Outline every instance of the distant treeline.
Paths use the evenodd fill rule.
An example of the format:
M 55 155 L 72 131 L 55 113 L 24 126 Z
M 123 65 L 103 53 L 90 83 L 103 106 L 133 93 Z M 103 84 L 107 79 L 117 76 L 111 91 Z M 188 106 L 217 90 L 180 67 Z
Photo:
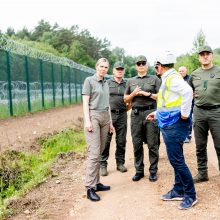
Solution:
M 136 75 L 136 72 L 134 64 L 135 60 L 135 57 L 126 55 L 124 48 L 116 47 L 110 50 L 111 42 L 105 38 L 104 39 L 100 39 L 91 35 L 88 29 L 80 30 L 77 24 L 69 28 L 65 28 L 61 27 L 56 23 L 52 25 L 48 22 L 43 20 L 39 20 L 38 25 L 32 30 L 28 30 L 25 26 L 22 30 L 15 31 L 13 27 L 9 27 L 4 34 L 12 39 L 20 42 L 34 48 L 60 56 L 66 57 L 78 63 L 89 67 L 94 68 L 96 62 L 100 57 L 104 57 L 108 58 L 111 64 L 119 60 L 124 61 L 126 68 L 126 73 L 125 77 L 128 78 Z M 190 73 L 199 66 L 197 54 L 196 52 L 199 46 L 207 44 L 204 33 L 200 30 L 194 40 L 192 49 L 186 54 L 180 56 L 177 60 L 176 68 L 182 65 L 186 66 L 189 73 Z M 215 57 L 215 63 L 220 64 L 220 48 L 214 49 Z M 150 65 L 148 72 L 150 74 L 154 74 L 154 68 Z M 109 74 L 111 74 L 112 66 L 109 71 Z

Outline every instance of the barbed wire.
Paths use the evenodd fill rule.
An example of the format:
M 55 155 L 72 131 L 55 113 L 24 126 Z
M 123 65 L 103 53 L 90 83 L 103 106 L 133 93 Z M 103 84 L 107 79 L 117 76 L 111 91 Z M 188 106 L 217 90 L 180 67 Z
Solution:
M 59 57 L 49 53 L 43 52 L 37 49 L 29 47 L 26 45 L 7 38 L 6 36 L 1 35 L 0 38 L 0 49 L 10 52 L 15 53 L 21 55 L 27 56 L 38 59 L 42 59 L 43 61 L 50 62 L 54 63 L 59 64 L 73 68 L 83 71 L 88 72 L 94 74 L 95 72 L 95 70 L 91 68 L 77 63 L 72 60 L 68 59 L 64 57 Z

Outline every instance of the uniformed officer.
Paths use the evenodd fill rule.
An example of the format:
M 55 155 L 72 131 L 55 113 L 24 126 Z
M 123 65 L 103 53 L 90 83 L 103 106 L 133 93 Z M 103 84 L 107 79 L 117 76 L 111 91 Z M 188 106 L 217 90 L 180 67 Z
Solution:
M 160 85 L 160 80 L 154 75 L 147 75 L 147 70 L 148 68 L 146 56 L 141 55 L 136 58 L 136 64 L 137 76 L 132 78 L 128 80 L 126 87 L 124 98 L 125 102 L 132 102 L 131 123 L 131 129 L 132 139 L 134 150 L 134 162 L 136 170 L 136 174 L 132 178 L 133 181 L 138 181 L 144 177 L 144 165 L 143 161 L 144 157 L 143 150 L 143 142 L 147 143 L 149 151 L 149 155 L 150 165 L 149 170 L 150 174 L 148 179 L 153 182 L 157 180 L 157 175 L 159 155 L 158 136 L 159 130 L 156 121 L 146 121 L 145 119 L 147 115 L 156 109 L 156 100 Z
M 124 102 L 123 98 L 126 85 L 126 81 L 124 80 L 123 79 L 125 71 L 124 64 L 119 61 L 114 64 L 113 69 L 113 77 L 107 81 L 109 86 L 110 99 L 110 103 L 111 113 L 113 125 L 115 129 L 116 135 L 116 149 L 115 156 L 117 168 L 120 172 L 126 172 L 127 168 L 124 166 L 125 160 L 126 135 L 127 133 L 127 108 L 125 103 Z M 101 155 L 100 162 L 100 173 L 103 177 L 108 175 L 107 166 L 107 161 L 109 157 L 110 144 L 111 142 L 112 137 L 112 133 L 109 133 L 107 139 L 107 143 L 106 141 L 105 147 Z
M 220 170 L 220 134 L 219 130 L 220 118 L 220 66 L 213 65 L 213 52 L 210 46 L 203 46 L 198 50 L 199 58 L 199 62 L 201 63 L 201 67 L 196 70 L 192 73 L 188 83 L 192 86 L 194 93 L 194 101 L 195 103 L 193 111 L 194 119 L 194 131 L 196 146 L 196 150 L 198 169 L 198 174 L 194 178 L 195 183 L 201 182 L 209 180 L 208 176 L 207 157 L 207 147 L 208 131 L 210 130 L 213 140 L 218 159 L 219 168 Z

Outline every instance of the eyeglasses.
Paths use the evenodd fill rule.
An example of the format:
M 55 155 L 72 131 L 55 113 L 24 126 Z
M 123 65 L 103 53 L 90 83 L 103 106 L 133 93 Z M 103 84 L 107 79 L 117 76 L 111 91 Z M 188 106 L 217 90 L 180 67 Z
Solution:
M 123 71 L 125 69 L 121 67 L 119 67 L 115 69 L 118 71 Z
M 146 61 L 140 61 L 142 62 L 137 62 L 136 65 L 138 66 L 142 66 L 140 65 L 145 66 L 146 65 Z

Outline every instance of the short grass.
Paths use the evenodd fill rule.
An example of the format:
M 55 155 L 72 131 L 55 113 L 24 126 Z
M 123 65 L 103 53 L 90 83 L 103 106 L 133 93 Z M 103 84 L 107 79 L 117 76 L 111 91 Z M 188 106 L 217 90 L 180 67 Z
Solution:
M 62 104 L 62 100 L 60 99 L 56 99 L 55 106 L 56 107 L 54 107 L 53 102 L 52 100 L 46 100 L 45 98 L 44 105 L 44 109 L 43 109 L 41 100 L 31 100 L 31 112 L 36 112 L 48 109 L 54 108 L 58 107 L 62 106 L 66 106 L 78 103 L 82 102 L 81 101 L 81 96 L 78 96 L 77 99 L 77 103 L 75 99 L 76 98 L 72 98 L 71 103 L 70 103 L 68 98 L 64 98 L 64 105 Z M 13 103 L 13 116 L 20 116 L 29 113 L 28 109 L 28 105 L 27 100 L 26 102 L 22 102 L 16 103 L 18 104 Z M 10 118 L 10 112 L 9 105 L 7 104 L 0 104 L 0 119 Z
M 48 138 L 39 140 L 41 145 L 41 149 L 39 153 L 35 154 L 29 154 L 21 152 L 13 151 L 7 151 L 0 155 L 0 219 L 5 215 L 11 211 L 7 209 L 6 205 L 9 199 L 18 197 L 23 195 L 29 190 L 34 187 L 43 182 L 48 175 L 51 174 L 51 167 L 57 157 L 58 153 L 63 153 L 71 151 L 82 152 L 84 151 L 86 146 L 83 131 L 77 132 L 71 129 L 69 129 Z

